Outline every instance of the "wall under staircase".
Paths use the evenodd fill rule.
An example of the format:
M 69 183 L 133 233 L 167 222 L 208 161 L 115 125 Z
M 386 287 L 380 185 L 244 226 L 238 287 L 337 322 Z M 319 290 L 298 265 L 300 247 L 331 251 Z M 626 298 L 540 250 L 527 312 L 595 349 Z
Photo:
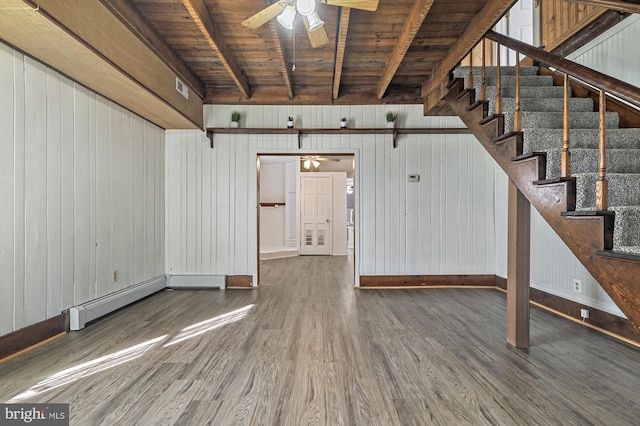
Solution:
M 458 69 L 445 99 L 527 198 L 636 327 L 640 324 L 640 282 L 634 279 L 640 271 L 640 149 L 640 129 L 619 129 L 617 114 L 607 113 L 607 134 L 610 148 L 609 161 L 610 209 L 614 212 L 597 212 L 595 208 L 595 180 L 597 165 L 598 118 L 591 99 L 574 98 L 570 100 L 574 179 L 560 179 L 560 157 L 562 145 L 562 119 L 563 89 L 554 85 L 551 77 L 539 75 L 536 67 L 521 67 L 523 133 L 512 133 L 515 86 L 514 69 L 502 67 L 503 115 L 494 115 L 494 102 L 476 102 L 474 90 L 466 90 L 468 69 Z M 495 76 L 491 76 L 492 70 L 488 68 L 487 99 L 495 99 Z M 475 81 L 480 81 L 480 67 L 474 70 Z

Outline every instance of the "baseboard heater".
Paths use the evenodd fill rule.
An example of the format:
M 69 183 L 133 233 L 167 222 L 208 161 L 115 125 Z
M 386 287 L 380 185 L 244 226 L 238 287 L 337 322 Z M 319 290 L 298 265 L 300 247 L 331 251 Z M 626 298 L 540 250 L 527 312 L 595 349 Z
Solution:
M 150 295 L 166 288 L 167 286 L 167 277 L 161 276 L 150 280 L 121 290 L 77 306 L 70 308 L 70 331 L 80 330 L 85 327 L 85 324 Z
M 167 287 L 174 289 L 226 289 L 226 275 L 168 275 Z

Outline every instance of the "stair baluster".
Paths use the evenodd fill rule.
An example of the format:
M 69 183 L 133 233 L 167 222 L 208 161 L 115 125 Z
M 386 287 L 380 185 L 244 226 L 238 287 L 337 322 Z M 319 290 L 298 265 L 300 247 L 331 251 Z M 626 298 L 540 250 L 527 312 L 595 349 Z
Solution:
M 561 160 L 561 177 L 571 177 L 571 155 L 570 150 L 569 127 L 569 77 L 567 73 L 564 73 L 564 92 L 563 115 L 563 148 Z
M 515 81 L 515 101 L 514 122 L 513 129 L 516 133 L 522 131 L 521 110 L 521 96 L 520 73 L 520 57 L 519 52 L 516 51 L 516 61 L 515 68 L 516 72 Z
M 484 37 L 482 40 L 482 57 L 481 80 L 481 100 L 485 101 L 487 100 L 486 87 L 487 89 L 486 80 L 486 40 Z
M 468 88 L 470 89 L 474 89 L 474 85 L 473 64 L 473 49 L 472 49 L 469 54 L 469 65 L 468 84 Z
M 502 106 L 501 83 L 501 79 L 500 48 L 500 44 L 496 42 L 496 53 L 497 51 L 496 60 L 496 89 L 495 112 L 496 115 L 502 114 Z
M 596 206 L 597 210 L 604 211 L 608 210 L 608 183 L 606 177 L 606 98 L 604 90 L 601 88 L 599 98 L 599 124 L 598 169 L 598 179 L 596 183 Z

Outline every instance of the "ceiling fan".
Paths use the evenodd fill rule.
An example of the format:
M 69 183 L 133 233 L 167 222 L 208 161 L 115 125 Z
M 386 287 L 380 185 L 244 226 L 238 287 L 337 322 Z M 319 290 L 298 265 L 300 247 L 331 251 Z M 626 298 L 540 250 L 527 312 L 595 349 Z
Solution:
M 320 18 L 316 10 L 316 2 L 370 11 L 376 11 L 379 0 L 279 0 L 242 22 L 245 27 L 252 29 L 258 28 L 276 16 L 279 23 L 289 30 L 293 29 L 294 20 L 297 12 L 302 16 L 312 47 L 320 47 L 328 42 L 327 34 L 323 27 L 324 23 Z
M 307 170 L 311 169 L 312 164 L 314 168 L 318 168 L 321 162 L 329 161 L 332 162 L 339 162 L 340 160 L 336 158 L 327 157 L 313 156 L 301 156 L 300 159 L 302 163 L 304 168 Z

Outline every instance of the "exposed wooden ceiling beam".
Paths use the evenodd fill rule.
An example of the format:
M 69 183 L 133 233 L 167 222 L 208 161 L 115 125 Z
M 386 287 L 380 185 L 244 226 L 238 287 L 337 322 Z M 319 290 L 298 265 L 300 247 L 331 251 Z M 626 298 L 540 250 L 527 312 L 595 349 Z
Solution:
M 385 69 L 378 84 L 377 97 L 381 99 L 389 85 L 402 61 L 415 36 L 432 6 L 435 0 L 417 0 L 414 5 L 406 22 L 402 32 L 385 67 Z
M 474 18 L 463 33 L 452 46 L 445 57 L 433 71 L 429 77 L 423 82 L 421 94 L 423 99 L 427 97 L 429 93 L 438 88 L 441 82 L 446 79 L 450 70 L 452 70 L 481 39 L 488 30 L 492 28 L 495 24 L 512 6 L 517 1 L 511 0 L 490 0 Z
M 567 0 L 573 3 L 587 4 L 588 5 L 597 6 L 619 11 L 633 13 L 640 13 L 640 4 L 636 2 L 633 3 L 624 1 L 610 0 Z
M 294 94 L 290 68 L 288 65 L 284 56 L 284 51 L 282 46 L 282 42 L 275 22 L 273 20 L 269 22 L 270 30 L 277 55 L 280 65 L 280 72 L 284 81 L 287 93 L 287 97 L 293 100 Z M 268 0 L 265 2 L 268 3 Z
M 333 88 L 332 95 L 334 100 L 338 98 L 339 94 L 340 84 L 344 59 L 346 42 L 351 8 L 341 7 L 340 9 L 338 33 L 336 44 L 336 50 L 334 66 Z
M 130 0 L 100 0 L 100 2 L 116 16 L 133 33 L 152 51 L 166 63 L 191 89 L 195 93 L 202 99 L 205 95 L 205 86 L 195 74 L 184 62 L 179 56 L 142 14 L 136 6 Z
M 210 47 L 214 50 L 222 64 L 244 97 L 249 99 L 250 95 L 250 88 L 247 79 L 245 75 L 237 64 L 220 31 L 211 18 L 211 16 L 203 0 L 182 0 L 182 2 L 197 25 Z

